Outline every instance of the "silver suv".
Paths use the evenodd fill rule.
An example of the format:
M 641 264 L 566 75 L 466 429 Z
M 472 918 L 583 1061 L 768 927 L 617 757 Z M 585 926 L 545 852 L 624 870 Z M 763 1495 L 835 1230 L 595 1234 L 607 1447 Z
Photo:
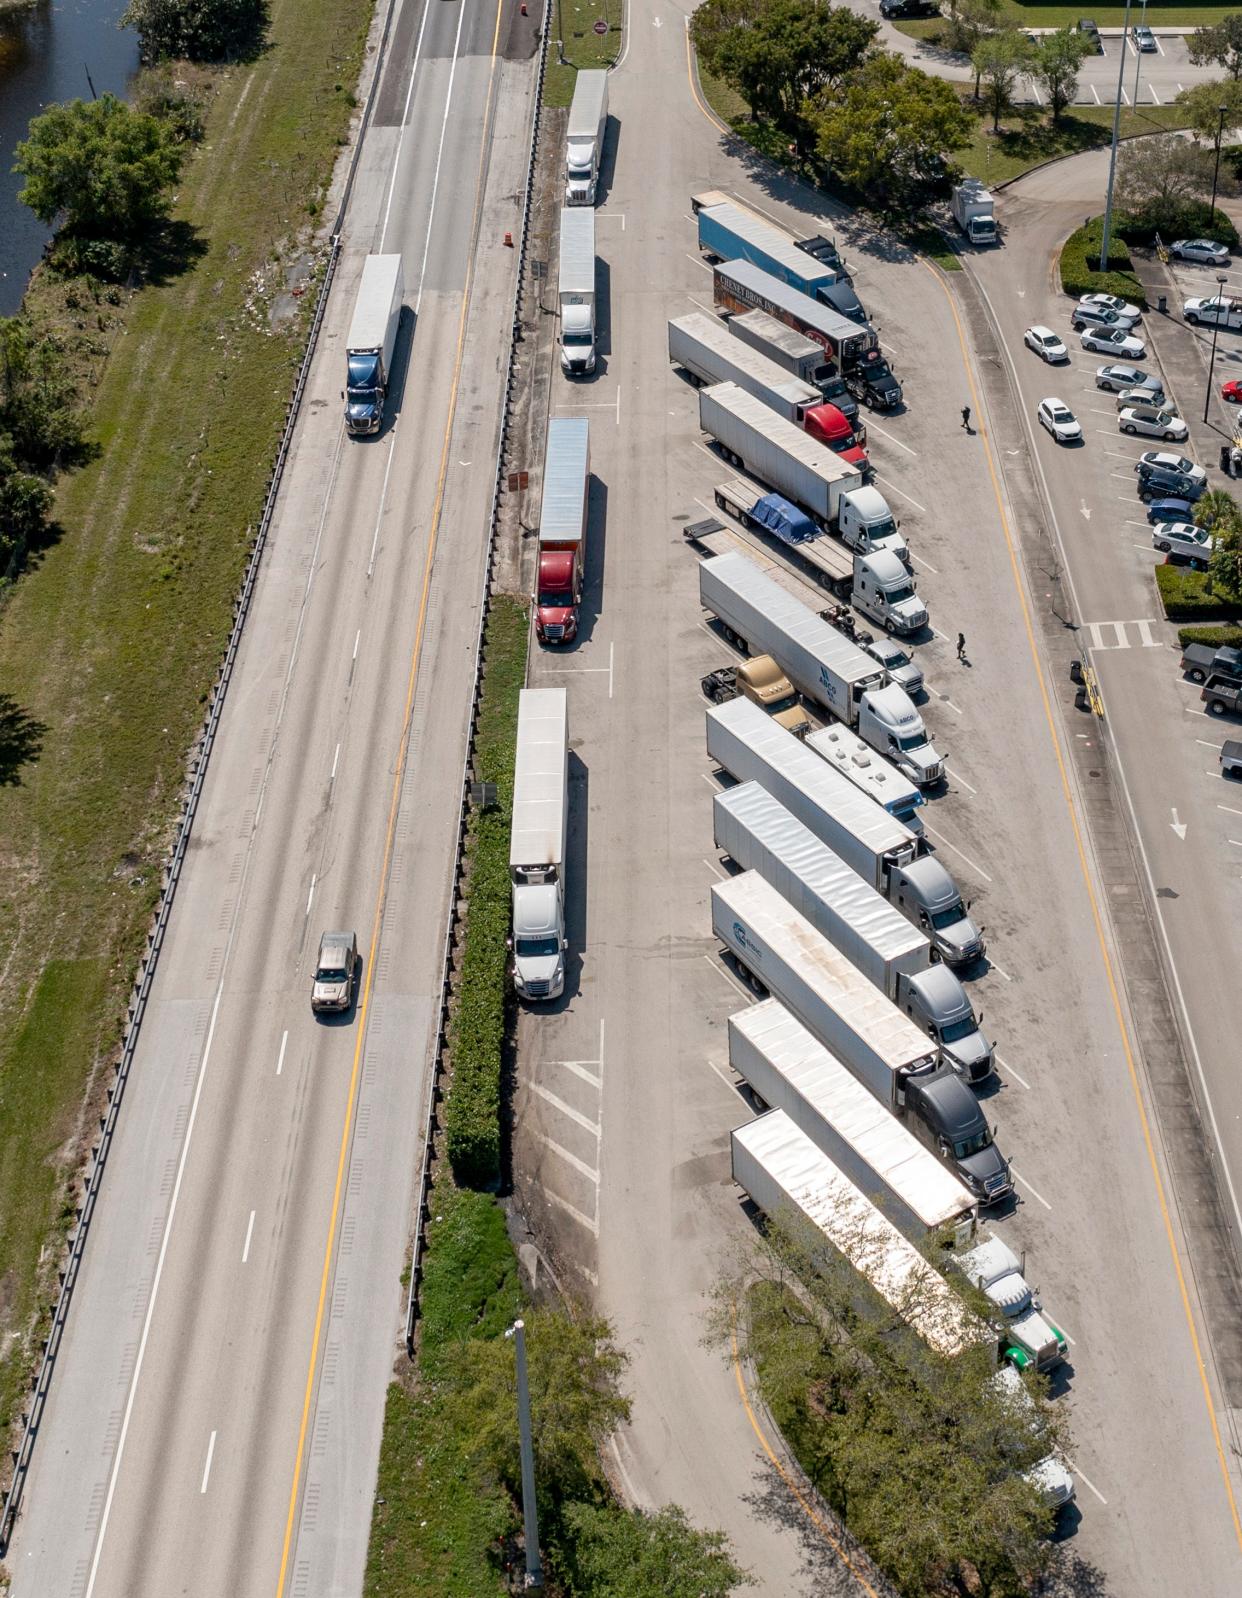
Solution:
M 349 1009 L 353 1001 L 358 965 L 357 941 L 355 932 L 330 931 L 321 936 L 312 990 L 311 1005 L 313 1012 L 343 1012 Z

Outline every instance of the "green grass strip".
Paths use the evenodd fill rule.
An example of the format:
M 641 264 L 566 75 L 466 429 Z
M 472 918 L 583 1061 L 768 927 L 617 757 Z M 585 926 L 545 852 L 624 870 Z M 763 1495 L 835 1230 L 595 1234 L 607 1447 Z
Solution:
M 622 47 L 623 9 L 622 0 L 552 0 L 549 52 L 544 84 L 543 103 L 550 107 L 567 107 L 571 102 L 578 70 L 608 68 L 619 57 Z M 608 31 L 601 34 L 594 31 L 596 22 L 607 23 Z M 563 62 L 558 60 L 557 39 L 563 43 Z

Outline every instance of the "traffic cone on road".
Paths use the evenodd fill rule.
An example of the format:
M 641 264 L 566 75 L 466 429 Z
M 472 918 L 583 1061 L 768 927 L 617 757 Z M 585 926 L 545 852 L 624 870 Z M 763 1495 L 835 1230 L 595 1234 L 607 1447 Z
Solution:
M 510 231 L 506 231 L 504 237 L 504 247 L 514 248 L 514 243 L 512 234 Z

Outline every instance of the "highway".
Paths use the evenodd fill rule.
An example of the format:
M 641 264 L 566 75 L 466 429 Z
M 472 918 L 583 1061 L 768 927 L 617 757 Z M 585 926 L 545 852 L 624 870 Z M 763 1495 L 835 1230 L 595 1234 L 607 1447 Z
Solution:
M 488 0 L 399 5 L 346 226 L 344 251 L 136 1059 L 9 1559 L 14 1593 L 32 1598 L 168 1598 L 169 1593 L 352 1594 L 361 1589 L 385 1391 L 401 1334 L 404 1266 L 436 1014 L 516 257 L 502 237 L 516 227 L 526 166 L 533 80 L 533 23 Z M 340 420 L 345 336 L 364 255 L 376 249 L 404 254 L 407 309 L 397 359 L 399 399 L 376 440 L 349 441 Z M 356 928 L 364 964 L 356 1011 L 335 1021 L 311 1017 L 309 982 L 322 929 Z
M 1229 1330 L 1215 1312 L 1236 1302 L 1209 1158 L 1195 1122 L 1121 795 L 1113 792 L 1098 729 L 1075 711 L 1067 666 L 1077 644 L 1057 619 L 1060 568 L 1044 537 L 1028 450 L 977 295 L 768 170 L 696 105 L 684 36 L 656 0 L 637 0 L 627 53 L 613 81 L 614 170 L 597 223 L 605 360 L 595 381 L 574 388 L 552 367 L 550 407 L 590 416 L 595 485 L 585 624 L 573 648 L 532 658 L 532 683 L 569 683 L 571 748 L 570 975 L 564 1000 L 520 1017 L 516 1157 L 519 1199 L 559 1276 L 598 1298 L 633 1357 L 634 1420 L 615 1446 L 619 1480 L 640 1503 L 682 1502 L 699 1523 L 724 1526 L 765 1593 L 858 1592 L 829 1526 L 794 1497 L 781 1448 L 741 1369 L 702 1342 L 713 1288 L 750 1236 L 729 1172 L 727 1131 L 753 1113 L 728 1067 L 725 1018 L 752 1000 L 710 938 L 708 890 L 725 868 L 712 844 L 710 801 L 719 781 L 705 756 L 699 676 L 733 657 L 698 609 L 695 558 L 680 529 L 710 512 L 712 487 L 730 472 L 699 437 L 694 390 L 667 365 L 666 317 L 711 305 L 711 277 L 698 259 L 688 197 L 699 188 L 724 188 L 801 232 L 835 231 L 906 388 L 907 412 L 869 420 L 879 485 L 901 515 L 936 635 L 919 650 L 931 687 L 924 714 L 952 772 L 948 791 L 925 812 L 930 840 L 987 923 L 990 963 L 972 984 L 1003 1065 L 988 1111 L 1018 1176 L 1019 1205 L 995 1224 L 1028 1255 L 1031 1277 L 1073 1346 L 1053 1391 L 1071 1409 L 1079 1503 L 1057 1548 L 1065 1589 L 1157 1598 L 1175 1591 L 1231 1595 L 1241 1559 Z M 1048 261 L 1019 247 L 1000 253 L 1045 285 Z M 957 423 L 963 403 L 984 421 L 969 435 Z M 950 639 L 966 633 L 968 665 L 957 663 Z

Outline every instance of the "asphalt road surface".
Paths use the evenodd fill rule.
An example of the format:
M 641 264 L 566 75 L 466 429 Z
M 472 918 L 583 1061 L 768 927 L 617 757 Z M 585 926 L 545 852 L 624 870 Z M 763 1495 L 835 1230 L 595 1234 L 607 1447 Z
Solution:
M 682 1502 L 700 1523 L 723 1526 L 766 1593 L 858 1591 L 828 1528 L 793 1497 L 774 1430 L 727 1353 L 703 1343 L 714 1287 L 751 1236 L 729 1173 L 728 1131 L 753 1113 L 728 1068 L 725 1018 L 751 1001 L 710 937 L 709 886 L 726 868 L 713 847 L 700 675 L 734 657 L 698 608 L 696 558 L 680 529 L 710 512 L 713 486 L 731 473 L 698 433 L 695 391 L 667 364 L 666 318 L 711 305 L 711 277 L 697 257 L 689 194 L 722 187 L 804 232 L 835 230 L 906 387 L 906 413 L 869 419 L 879 485 L 902 517 L 935 632 L 918 648 L 931 690 L 923 713 L 950 766 L 949 790 L 925 810 L 929 838 L 988 926 L 989 964 L 972 981 L 1003 1066 L 988 1108 L 1017 1173 L 1019 1203 L 994 1224 L 1028 1255 L 1029 1273 L 1073 1346 L 1053 1389 L 1072 1412 L 1078 1501 L 1058 1548 L 1067 1590 L 1129 1597 L 1234 1593 L 1241 1559 L 1232 1401 L 1204 1283 L 1225 1294 L 1228 1249 L 1190 1093 L 1175 1099 L 1180 1061 L 1120 791 L 1112 792 L 1098 726 L 1074 710 L 1067 665 L 1079 642 L 1056 617 L 1063 571 L 1042 527 L 1018 411 L 997 385 L 1000 366 L 979 297 L 768 172 L 695 105 L 683 31 L 654 0 L 633 6 L 629 49 L 612 85 L 612 171 L 598 222 L 603 362 L 594 381 L 574 387 L 553 370 L 550 407 L 591 417 L 594 487 L 584 626 L 573 648 L 533 658 L 531 681 L 569 684 L 573 800 L 569 870 L 571 970 L 564 1000 L 521 1018 L 517 1156 L 521 1193 L 561 1274 L 597 1296 L 633 1357 L 634 1422 L 617 1440 L 618 1473 L 640 1503 Z M 1048 262 L 1007 249 L 1041 282 Z M 968 435 L 957 419 L 967 403 L 983 428 Z M 966 633 L 968 664 L 958 664 L 951 639 Z
M 9 1560 L 15 1594 L 38 1598 L 169 1598 L 173 1594 L 356 1594 L 361 1587 L 386 1386 L 403 1322 L 403 1266 L 438 996 L 515 260 L 501 238 L 517 225 L 531 110 L 533 25 L 491 2 L 400 6 L 347 224 L 346 246 L 173 915 Z M 378 438 L 353 442 L 343 434 L 340 399 L 347 328 L 364 256 L 371 249 L 403 253 L 407 304 L 397 358 L 399 398 Z M 309 982 L 321 930 L 356 928 L 364 963 L 357 1007 L 338 1021 L 311 1017 Z

